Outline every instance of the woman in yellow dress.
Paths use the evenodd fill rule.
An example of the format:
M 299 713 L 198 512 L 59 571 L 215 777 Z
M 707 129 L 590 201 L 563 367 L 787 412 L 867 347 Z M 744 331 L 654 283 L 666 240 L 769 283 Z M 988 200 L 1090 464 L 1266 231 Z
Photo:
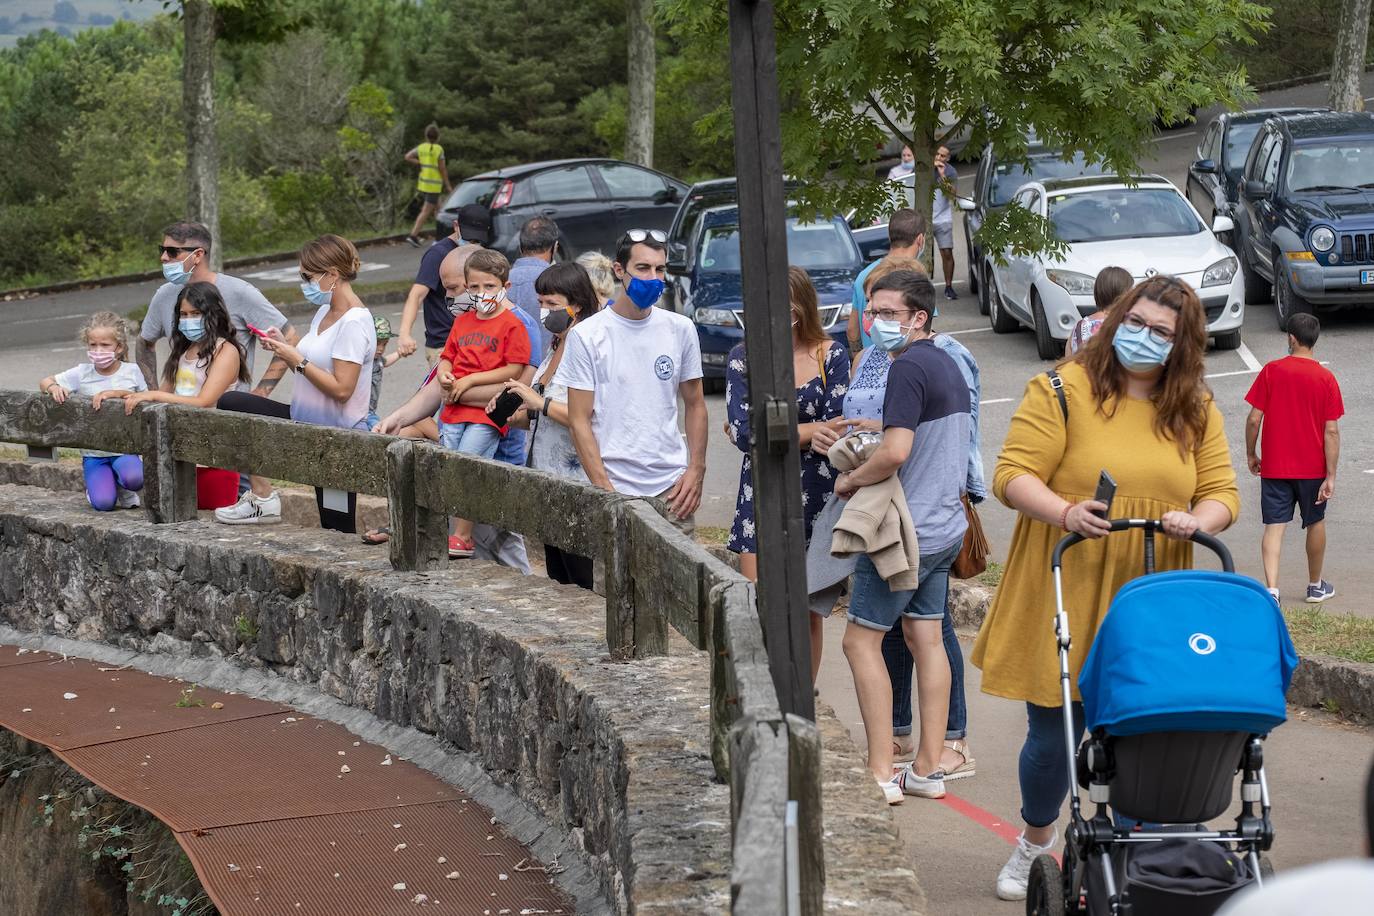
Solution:
M 1204 381 L 1205 313 L 1197 296 L 1187 284 L 1172 277 L 1156 277 L 1137 284 L 1112 306 L 1100 331 L 1080 352 L 1059 366 L 1063 403 L 1046 373 L 1031 380 L 1013 419 L 994 474 L 994 495 L 1019 513 L 1003 579 L 973 649 L 972 662 L 982 670 L 982 691 L 1027 703 L 1028 733 L 1018 762 L 1024 829 L 1014 853 L 999 875 L 996 893 L 1005 900 L 1024 899 L 1030 862 L 1056 845 L 1055 824 L 1068 791 L 1056 642 L 1052 623 L 1055 605 L 1050 559 L 1055 544 L 1069 531 L 1090 539 L 1067 555 L 1064 567 L 1064 599 L 1073 639 L 1069 660 L 1074 683 L 1116 590 L 1142 572 L 1143 532 L 1136 530 L 1105 538 L 1109 524 L 1094 513 L 1106 507 L 1092 499 L 1101 471 L 1107 470 L 1118 483 L 1112 517 L 1161 518 L 1168 539 L 1157 545 L 1157 567 L 1162 570 L 1192 567 L 1191 535 L 1199 530 L 1215 535 L 1229 526 L 1239 511 L 1239 497 L 1221 416 Z M 1074 701 L 1075 720 L 1081 737 L 1082 702 Z

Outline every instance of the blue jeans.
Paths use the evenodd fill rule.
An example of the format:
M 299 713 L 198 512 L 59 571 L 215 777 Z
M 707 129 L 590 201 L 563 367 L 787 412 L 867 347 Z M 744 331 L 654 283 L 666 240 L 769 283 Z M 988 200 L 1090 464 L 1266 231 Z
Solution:
M 1022 803 L 1021 818 L 1032 827 L 1044 827 L 1056 822 L 1069 789 L 1062 707 L 1041 707 L 1027 702 L 1028 733 L 1020 754 L 1018 771 Z M 1073 702 L 1072 707 L 1075 749 L 1081 742 L 1084 730 L 1084 714 L 1081 702 Z
M 526 460 L 526 434 L 524 430 L 511 428 L 501 439 L 495 454 L 495 460 L 519 467 L 525 466 Z
M 440 442 L 447 449 L 488 459 L 493 459 L 501 440 L 500 430 L 487 424 L 473 423 L 440 424 Z
M 912 694 L 913 660 L 899 623 L 885 634 L 882 645 L 884 659 L 893 688 L 893 734 L 898 737 L 912 734 Z M 964 683 L 964 661 L 958 639 L 950 616 L 947 612 L 942 621 L 942 637 L 951 672 L 951 678 L 946 740 L 964 739 L 967 734 L 967 710 Z

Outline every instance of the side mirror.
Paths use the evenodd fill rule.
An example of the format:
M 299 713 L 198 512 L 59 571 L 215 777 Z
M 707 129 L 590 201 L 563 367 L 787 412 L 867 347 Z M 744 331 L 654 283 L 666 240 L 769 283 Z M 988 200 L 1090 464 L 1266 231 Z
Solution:
M 1232 219 L 1223 215 L 1217 215 L 1214 219 L 1211 229 L 1214 234 L 1221 234 L 1233 231 L 1235 227 Z
M 970 198 L 962 197 L 957 197 L 955 198 L 958 209 L 962 211 L 972 211 L 976 209 L 976 202 Z
M 1242 194 L 1248 201 L 1260 200 L 1268 197 L 1268 190 L 1263 182 L 1252 180 L 1246 180 L 1242 186 Z
M 1205 173 L 1214 174 L 1218 171 L 1214 160 L 1210 159 L 1201 159 L 1194 162 L 1191 167 L 1191 170 L 1198 173 Z
M 670 242 L 668 246 L 668 259 L 666 263 L 666 270 L 673 273 L 686 273 L 687 252 L 686 245 L 680 242 Z
M 679 196 L 677 190 L 670 186 L 655 193 L 652 197 L 652 202 L 656 205 L 661 205 L 677 201 Z

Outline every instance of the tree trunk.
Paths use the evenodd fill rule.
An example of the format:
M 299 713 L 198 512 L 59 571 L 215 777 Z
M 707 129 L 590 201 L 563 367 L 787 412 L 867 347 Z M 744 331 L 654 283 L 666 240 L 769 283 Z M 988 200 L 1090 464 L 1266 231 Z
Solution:
M 210 267 L 217 271 L 222 262 L 219 227 L 218 200 L 218 159 L 213 91 L 213 70 L 216 36 L 216 12 L 212 0 L 182 0 L 184 28 L 183 101 L 187 149 L 188 217 L 206 225 L 211 233 Z
M 1343 0 L 1329 83 L 1328 106 L 1334 110 L 1354 112 L 1364 110 L 1361 81 L 1365 65 L 1368 31 L 1371 9 L 1371 0 Z
M 628 66 L 628 82 L 629 96 L 625 148 L 625 160 L 648 166 L 653 165 L 656 77 L 656 54 L 653 22 L 654 0 L 627 0 Z

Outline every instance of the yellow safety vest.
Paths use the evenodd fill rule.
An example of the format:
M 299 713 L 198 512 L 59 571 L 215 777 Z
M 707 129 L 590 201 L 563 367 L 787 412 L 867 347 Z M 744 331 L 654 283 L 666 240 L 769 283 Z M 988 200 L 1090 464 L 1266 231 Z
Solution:
M 422 193 L 440 193 L 443 188 L 442 178 L 437 165 L 444 155 L 442 147 L 433 143 L 422 143 L 416 149 L 416 154 L 421 164 L 417 185 L 418 191 Z

